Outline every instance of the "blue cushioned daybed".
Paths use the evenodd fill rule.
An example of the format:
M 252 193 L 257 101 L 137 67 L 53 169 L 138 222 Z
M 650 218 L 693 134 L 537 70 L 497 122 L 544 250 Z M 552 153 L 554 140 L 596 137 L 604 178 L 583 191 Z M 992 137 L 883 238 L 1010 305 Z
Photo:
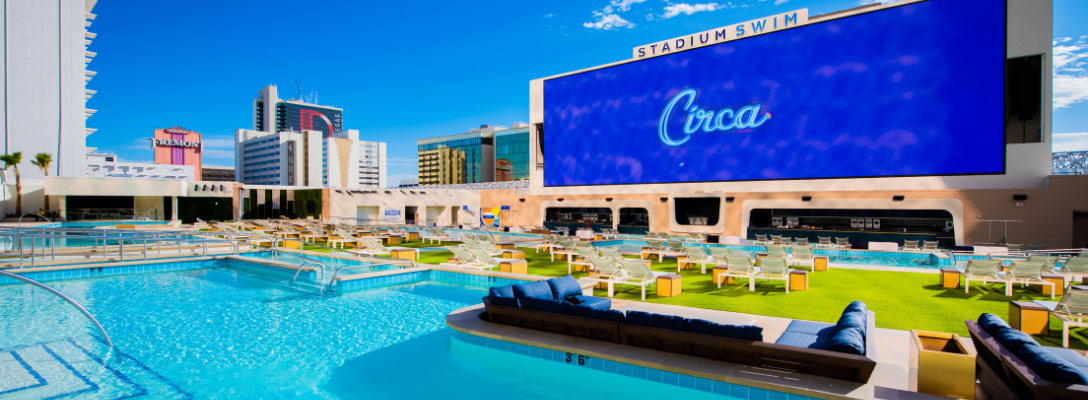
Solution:
M 487 313 L 480 317 L 491 322 L 560 334 L 774 369 L 784 370 L 858 382 L 867 382 L 875 366 L 874 335 L 866 335 L 875 329 L 875 315 L 860 302 L 851 303 L 837 325 L 795 320 L 788 333 L 776 343 L 763 343 L 763 327 L 724 325 L 710 321 L 631 310 L 626 313 L 610 309 L 611 301 L 574 294 L 576 280 L 568 276 L 551 280 L 494 288 L 483 301 Z
M 976 368 L 978 379 L 983 389 L 994 400 L 1029 399 L 1043 400 L 1056 399 L 1088 399 L 1088 358 L 1071 349 L 1039 345 L 1030 335 L 1012 328 L 996 315 L 985 313 L 976 321 L 965 321 L 978 354 L 976 358 Z

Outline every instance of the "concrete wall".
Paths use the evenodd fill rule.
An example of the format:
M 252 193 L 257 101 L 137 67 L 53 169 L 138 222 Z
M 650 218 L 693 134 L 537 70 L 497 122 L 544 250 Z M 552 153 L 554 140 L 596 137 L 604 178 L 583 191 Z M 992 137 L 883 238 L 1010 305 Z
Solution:
M 990 236 L 990 224 L 982 220 L 1019 220 L 1024 222 L 1008 223 L 1008 239 L 1010 243 L 1048 244 L 1049 248 L 1066 248 L 1084 246 L 1073 242 L 1074 212 L 1088 212 L 1088 175 L 1049 176 L 1046 187 L 987 189 L 902 190 L 835 190 L 760 192 L 723 192 L 716 195 L 735 198 L 732 203 L 726 203 L 721 228 L 676 225 L 671 211 L 672 199 L 698 193 L 667 192 L 632 194 L 563 194 L 563 202 L 556 201 L 559 196 L 521 193 L 515 190 L 485 191 L 481 193 L 481 204 L 485 207 L 508 205 L 522 217 L 514 217 L 513 225 L 538 224 L 543 223 L 543 210 L 548 207 L 604 207 L 616 208 L 615 204 L 651 204 L 651 230 L 678 233 L 701 232 L 734 236 L 746 236 L 750 210 L 758 208 L 890 209 L 935 209 L 946 210 L 953 214 L 957 243 L 970 245 L 979 242 L 989 242 L 1001 239 L 1004 234 L 1004 223 L 993 223 L 993 236 Z M 1013 200 L 1014 194 L 1026 194 L 1029 200 L 1018 202 Z M 905 196 L 902 202 L 893 201 L 892 196 Z M 812 196 L 811 202 L 803 202 L 801 196 Z M 605 202 L 605 197 L 613 197 L 613 202 Z M 661 203 L 663 197 L 671 200 Z
M 344 193 L 338 193 L 334 190 L 328 190 L 330 198 L 329 204 L 331 217 L 357 218 L 360 212 L 358 207 L 377 207 L 377 216 L 384 218 L 387 210 L 400 210 L 400 220 L 405 217 L 406 207 L 414 206 L 422 223 L 437 223 L 441 225 L 451 225 L 453 218 L 453 206 L 458 210 L 457 220 L 463 223 L 470 223 L 478 220 L 481 192 L 471 191 L 433 190 L 412 188 L 412 190 L 390 189 L 388 195 L 384 189 L 373 193 L 364 194 L 354 193 L 350 195 Z M 437 213 L 436 221 L 426 221 L 429 215 L 434 216 L 436 209 L 432 207 L 442 207 L 441 212 Z M 460 210 L 462 206 L 469 206 L 467 211 Z

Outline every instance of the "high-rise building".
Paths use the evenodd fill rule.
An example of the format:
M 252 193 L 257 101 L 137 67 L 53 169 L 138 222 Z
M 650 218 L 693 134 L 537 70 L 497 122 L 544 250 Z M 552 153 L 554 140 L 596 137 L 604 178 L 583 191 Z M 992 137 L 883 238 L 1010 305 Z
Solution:
M 5 62 L 0 72 L 3 77 L 0 93 L 3 97 L 0 153 L 23 152 L 23 162 L 19 169 L 23 179 L 42 179 L 43 173 L 29 163 L 37 153 L 50 153 L 54 161 L 49 170 L 49 176 L 85 177 L 87 161 L 86 137 L 95 130 L 86 127 L 86 119 L 97 111 L 86 108 L 86 103 L 96 92 L 85 87 L 96 73 L 86 69 L 97 53 L 88 51 L 88 47 L 96 35 L 87 31 L 96 16 L 91 12 L 97 0 L 66 0 L 52 1 L 30 0 L 9 0 L 4 3 L 3 57 Z
M 528 125 L 515 123 L 512 129 L 497 131 L 494 134 L 495 150 L 495 182 L 523 180 L 529 180 L 529 172 L 530 130 Z
M 235 180 L 242 183 L 274 185 L 355 188 L 377 188 L 386 187 L 386 143 L 361 141 L 357 130 L 348 130 L 342 133 L 347 137 L 325 137 L 324 132 L 316 131 L 295 131 L 267 132 L 240 129 L 236 131 L 235 163 L 236 167 Z
M 502 181 L 525 180 L 529 178 L 529 126 L 522 123 L 515 123 L 513 128 L 485 125 L 461 134 L 418 140 L 418 177 L 420 186 L 443 185 Z
M 254 130 L 268 132 L 293 131 L 321 131 L 325 137 L 334 137 L 345 138 L 343 118 L 343 110 L 339 108 L 308 103 L 299 99 L 292 99 L 286 100 L 278 98 L 278 88 L 274 85 L 269 85 L 262 89 L 254 100 L 253 107 L 253 124 Z

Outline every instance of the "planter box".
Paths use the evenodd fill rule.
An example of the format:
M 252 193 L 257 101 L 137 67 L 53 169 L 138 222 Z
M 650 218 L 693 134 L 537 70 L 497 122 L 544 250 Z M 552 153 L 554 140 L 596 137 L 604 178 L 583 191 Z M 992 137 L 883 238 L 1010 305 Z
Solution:
M 911 339 L 909 375 L 909 389 L 914 392 L 961 399 L 974 399 L 976 375 L 975 363 L 976 353 L 958 335 L 945 333 L 911 330 Z

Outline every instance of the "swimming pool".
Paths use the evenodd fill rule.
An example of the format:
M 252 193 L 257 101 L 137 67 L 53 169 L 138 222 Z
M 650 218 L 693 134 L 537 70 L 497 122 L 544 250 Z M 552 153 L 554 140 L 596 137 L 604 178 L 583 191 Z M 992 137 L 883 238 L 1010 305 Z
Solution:
M 951 259 L 939 257 L 935 254 L 916 252 L 893 252 L 814 248 L 813 253 L 818 256 L 828 256 L 830 263 L 837 264 L 860 265 L 887 267 L 921 268 L 932 269 L 952 265 Z M 635 240 L 609 240 L 594 243 L 598 247 L 612 247 L 624 252 L 640 252 L 643 246 L 647 245 L 645 241 Z M 737 255 L 748 255 L 767 251 L 765 246 L 747 245 L 705 244 L 686 243 L 685 246 L 720 247 L 730 248 Z
M 145 221 L 123 220 L 104 220 L 102 221 L 86 221 L 53 223 L 45 226 L 51 227 L 70 228 L 93 228 L 103 226 L 110 228 L 114 228 L 118 224 L 151 225 L 166 225 L 170 223 L 170 221 Z
M 49 294 L 25 284 L 0 285 L 0 319 L 11 322 L 0 326 L 0 387 L 0 398 L 22 399 L 55 397 L 82 398 L 120 398 L 148 394 L 150 398 L 445 398 L 589 399 L 612 398 L 681 397 L 687 399 L 724 398 L 712 393 L 565 364 L 483 346 L 454 338 L 444 322 L 447 313 L 479 302 L 486 286 L 444 283 L 431 278 L 415 283 L 332 295 L 284 283 L 283 279 L 232 269 L 223 259 L 207 268 L 177 272 L 151 273 L 115 277 L 55 281 L 50 284 L 81 302 L 103 323 L 117 347 L 105 358 L 106 347 L 81 314 Z
M 387 264 L 379 264 L 371 263 L 361 259 L 355 260 L 321 256 L 309 254 L 296 254 L 282 251 L 274 253 L 270 252 L 264 252 L 242 253 L 240 257 L 274 261 L 297 265 L 301 264 L 307 261 L 319 261 L 324 264 L 326 282 L 331 279 L 336 270 L 345 267 L 362 267 L 344 270 L 337 276 L 344 276 L 361 274 L 380 271 L 399 270 L 402 266 Z

